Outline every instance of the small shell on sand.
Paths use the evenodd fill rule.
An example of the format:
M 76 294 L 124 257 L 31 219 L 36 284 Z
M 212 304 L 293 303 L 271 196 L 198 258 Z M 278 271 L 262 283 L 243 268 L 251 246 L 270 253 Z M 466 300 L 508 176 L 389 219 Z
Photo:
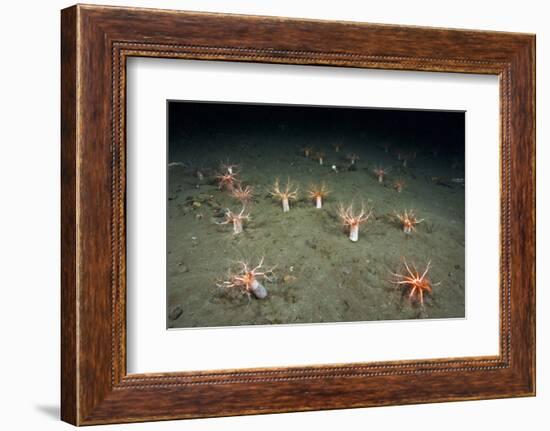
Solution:
M 178 306 L 173 307 L 170 312 L 169 315 L 170 320 L 176 320 L 183 314 L 183 310 L 181 306 L 180 305 L 176 305 Z

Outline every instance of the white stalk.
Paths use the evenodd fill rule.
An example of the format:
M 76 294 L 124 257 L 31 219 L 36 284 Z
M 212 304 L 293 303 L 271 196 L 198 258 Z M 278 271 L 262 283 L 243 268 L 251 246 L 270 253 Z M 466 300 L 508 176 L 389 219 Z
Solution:
M 233 226 L 234 234 L 238 234 L 242 232 L 243 231 L 242 220 L 238 218 L 234 218 L 233 221 Z
M 319 158 L 319 164 L 322 165 L 323 165 L 323 158 Z
M 264 299 L 267 295 L 268 293 L 266 288 L 260 283 L 255 279 L 254 279 L 251 285 L 251 289 L 255 297 L 259 299 Z
M 357 242 L 358 240 L 359 225 L 351 225 L 350 228 L 349 239 L 354 242 Z
M 321 196 L 316 196 L 316 207 L 317 209 L 321 209 L 322 207 L 322 200 Z
M 383 183 L 383 175 L 379 175 L 378 177 L 378 181 L 379 183 Z
M 232 175 L 233 173 L 233 168 L 232 166 L 228 166 L 227 171 L 228 169 L 228 173 Z
M 283 212 L 288 212 L 290 210 L 289 205 L 289 203 L 288 198 L 284 197 L 282 200 Z

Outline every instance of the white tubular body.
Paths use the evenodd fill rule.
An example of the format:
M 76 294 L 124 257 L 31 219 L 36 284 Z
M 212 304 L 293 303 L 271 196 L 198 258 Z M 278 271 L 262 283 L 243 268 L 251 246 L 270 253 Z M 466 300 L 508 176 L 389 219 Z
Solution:
M 234 234 L 238 234 L 242 232 L 243 230 L 242 220 L 241 220 L 237 218 L 233 219 L 233 226 Z
M 316 207 L 317 209 L 321 209 L 322 207 L 322 200 L 321 196 L 316 196 Z
M 251 286 L 252 292 L 256 298 L 261 299 L 262 299 L 266 298 L 268 293 L 266 288 L 260 283 L 256 280 L 254 280 Z
M 283 212 L 288 212 L 290 208 L 289 207 L 289 202 L 287 198 L 283 198 L 282 203 L 283 208 Z
M 349 238 L 352 242 L 356 242 L 358 241 L 359 225 L 351 225 L 350 228 L 349 234 Z

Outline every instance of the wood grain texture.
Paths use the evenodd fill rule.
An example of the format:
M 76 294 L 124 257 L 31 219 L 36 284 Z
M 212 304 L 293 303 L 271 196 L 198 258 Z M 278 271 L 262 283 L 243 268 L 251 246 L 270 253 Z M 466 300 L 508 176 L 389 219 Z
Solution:
M 533 395 L 535 390 L 535 147 L 534 139 L 535 39 L 533 35 L 230 15 L 78 5 L 62 11 L 62 409 L 62 420 L 78 425 L 198 417 L 328 409 Z M 126 272 L 125 249 L 126 59 L 133 56 L 331 66 L 492 74 L 500 76 L 501 134 L 501 220 L 501 239 L 500 354 L 495 357 L 442 358 L 430 360 L 256 369 L 127 375 L 125 341 Z

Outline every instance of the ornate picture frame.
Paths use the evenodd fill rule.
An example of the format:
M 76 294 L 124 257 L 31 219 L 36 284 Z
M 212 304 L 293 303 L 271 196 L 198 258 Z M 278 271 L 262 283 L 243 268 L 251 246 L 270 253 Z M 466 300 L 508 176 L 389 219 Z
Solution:
M 524 34 L 338 22 L 82 5 L 62 10 L 61 46 L 62 168 L 62 365 L 61 419 L 76 425 L 82 425 L 406 404 L 526 396 L 535 395 L 535 35 Z M 500 354 L 488 357 L 468 357 L 269 368 L 214 370 L 129 375 L 126 370 L 126 59 L 141 57 L 311 65 L 375 69 L 488 74 L 500 77 L 500 210 L 500 272 Z

